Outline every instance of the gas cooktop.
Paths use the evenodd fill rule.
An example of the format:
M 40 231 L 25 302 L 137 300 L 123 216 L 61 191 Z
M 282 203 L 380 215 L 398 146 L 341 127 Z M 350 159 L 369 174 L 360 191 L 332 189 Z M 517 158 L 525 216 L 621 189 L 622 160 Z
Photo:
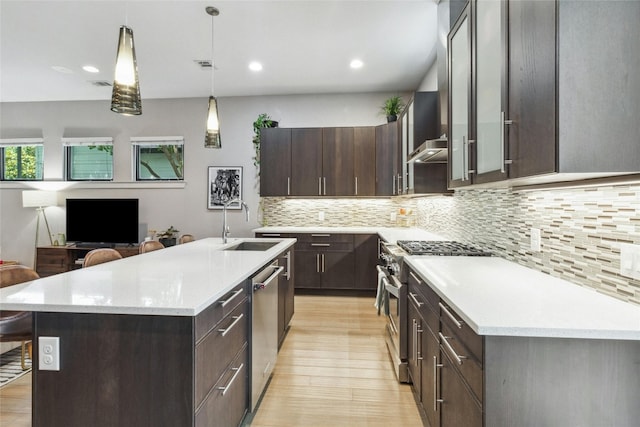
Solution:
M 469 245 L 454 241 L 422 241 L 398 240 L 397 245 L 410 255 L 425 255 L 448 256 L 490 256 L 493 254 L 490 253 Z

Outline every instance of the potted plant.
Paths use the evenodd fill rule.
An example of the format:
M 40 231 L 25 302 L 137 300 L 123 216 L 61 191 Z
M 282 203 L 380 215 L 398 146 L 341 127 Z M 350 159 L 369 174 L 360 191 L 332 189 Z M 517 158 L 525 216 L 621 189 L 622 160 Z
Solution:
M 176 235 L 180 232 L 171 225 L 169 228 L 163 231 L 157 233 L 158 240 L 166 247 L 173 246 L 176 244 Z
M 254 132 L 253 141 L 255 151 L 254 164 L 257 169 L 257 174 L 259 177 L 260 153 L 260 136 L 262 128 L 269 128 L 278 127 L 278 122 L 272 119 L 269 115 L 265 113 L 261 113 L 253 123 L 253 128 Z
M 401 96 L 397 95 L 384 101 L 383 105 L 381 108 L 382 112 L 386 115 L 388 123 L 396 121 L 399 114 L 405 106 L 404 102 Z

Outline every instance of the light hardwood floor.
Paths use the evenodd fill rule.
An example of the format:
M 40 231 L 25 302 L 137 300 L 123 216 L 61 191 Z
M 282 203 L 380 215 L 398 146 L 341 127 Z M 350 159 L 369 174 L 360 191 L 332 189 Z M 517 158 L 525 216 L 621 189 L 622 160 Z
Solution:
M 402 426 L 407 427 L 423 425 L 409 385 L 398 383 L 393 372 L 384 340 L 384 318 L 376 314 L 373 297 L 299 296 L 295 296 L 295 313 L 290 330 L 280 351 L 274 373 L 253 420 L 248 424 L 255 427 L 280 426 Z
M 271 381 L 253 419 L 246 422 L 252 427 L 321 426 L 387 426 L 419 427 L 423 425 L 409 385 L 398 383 L 395 378 L 384 343 L 384 319 L 376 314 L 372 297 L 299 296 L 295 297 L 295 313 L 290 330 L 281 349 Z M 31 425 L 31 373 L 0 389 L 0 426 L 27 427 Z

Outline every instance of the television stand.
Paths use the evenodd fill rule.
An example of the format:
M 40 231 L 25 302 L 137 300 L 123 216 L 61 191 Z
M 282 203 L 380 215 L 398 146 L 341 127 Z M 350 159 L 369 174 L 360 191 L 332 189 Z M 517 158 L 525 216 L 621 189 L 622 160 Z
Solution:
M 112 243 L 100 242 L 77 242 L 73 245 L 77 248 L 89 248 L 93 249 L 98 248 L 115 248 L 116 244 Z
M 82 243 L 81 246 L 74 244 L 66 246 L 46 246 L 37 248 L 35 269 L 40 277 L 44 277 L 81 268 L 82 264 L 76 262 L 83 258 L 91 250 L 99 248 L 98 244 Z M 113 247 L 124 257 L 133 256 L 139 254 L 139 245 L 135 244 L 130 246 L 107 246 Z

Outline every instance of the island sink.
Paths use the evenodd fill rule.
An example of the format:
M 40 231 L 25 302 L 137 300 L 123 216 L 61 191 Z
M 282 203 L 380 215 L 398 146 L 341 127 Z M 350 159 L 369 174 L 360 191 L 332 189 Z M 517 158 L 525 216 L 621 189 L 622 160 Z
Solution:
M 225 251 L 265 251 L 273 247 L 279 243 L 278 241 L 274 242 L 252 241 L 245 241 L 235 245 L 222 249 Z

